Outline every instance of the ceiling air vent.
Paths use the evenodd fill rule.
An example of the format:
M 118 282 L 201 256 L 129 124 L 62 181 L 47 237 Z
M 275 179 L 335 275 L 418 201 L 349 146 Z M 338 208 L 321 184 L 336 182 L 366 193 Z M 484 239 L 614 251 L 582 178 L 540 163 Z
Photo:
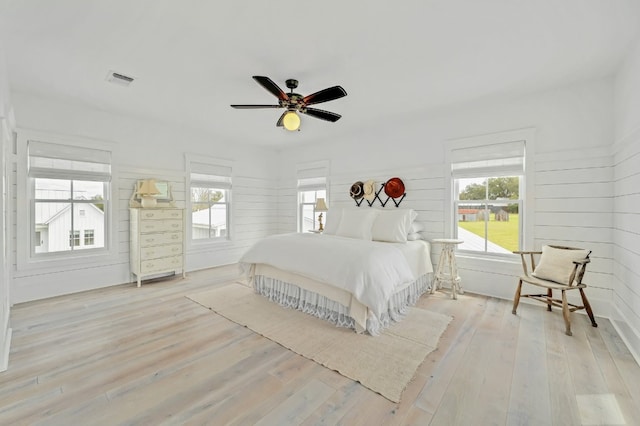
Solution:
M 134 78 L 114 71 L 109 71 L 106 80 L 113 83 L 124 86 L 129 86 L 134 80 Z

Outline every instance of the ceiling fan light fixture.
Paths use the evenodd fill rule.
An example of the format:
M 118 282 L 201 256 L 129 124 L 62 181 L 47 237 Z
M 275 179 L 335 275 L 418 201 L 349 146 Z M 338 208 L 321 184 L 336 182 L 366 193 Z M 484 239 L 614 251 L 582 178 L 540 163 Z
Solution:
M 299 116 L 297 115 L 295 111 L 289 111 L 284 115 L 283 120 L 282 122 L 285 129 L 289 131 L 295 131 L 299 129 L 301 121 Z

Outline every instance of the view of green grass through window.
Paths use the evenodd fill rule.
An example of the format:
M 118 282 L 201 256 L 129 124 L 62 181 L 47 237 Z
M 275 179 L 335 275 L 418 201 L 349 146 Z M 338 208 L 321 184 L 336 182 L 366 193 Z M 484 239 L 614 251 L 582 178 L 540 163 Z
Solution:
M 455 203 L 458 231 L 458 238 L 465 240 L 460 249 L 492 253 L 510 253 L 519 249 L 520 233 L 520 212 L 521 208 L 520 189 L 520 176 L 494 177 L 454 179 L 457 190 L 457 199 Z

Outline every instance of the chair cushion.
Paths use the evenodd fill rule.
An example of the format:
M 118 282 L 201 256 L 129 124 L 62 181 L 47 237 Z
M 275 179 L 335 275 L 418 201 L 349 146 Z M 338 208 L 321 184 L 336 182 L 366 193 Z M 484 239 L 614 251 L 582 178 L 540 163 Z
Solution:
M 587 258 L 591 251 L 583 249 L 561 248 L 553 246 L 543 246 L 541 256 L 539 262 L 532 275 L 538 278 L 552 281 L 563 284 L 568 285 L 570 276 L 575 266 L 572 262 Z

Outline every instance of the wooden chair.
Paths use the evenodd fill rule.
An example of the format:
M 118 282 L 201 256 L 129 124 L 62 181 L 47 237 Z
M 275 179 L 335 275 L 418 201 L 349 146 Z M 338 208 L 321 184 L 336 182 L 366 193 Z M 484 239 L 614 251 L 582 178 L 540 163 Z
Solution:
M 514 297 L 512 314 L 515 314 L 521 297 L 525 297 L 537 300 L 547 305 L 547 310 L 551 311 L 553 306 L 561 307 L 565 323 L 566 329 L 565 333 L 570 336 L 572 335 L 570 317 L 570 313 L 578 310 L 585 309 L 591 321 L 592 327 L 597 327 L 591 307 L 584 291 L 587 285 L 581 282 L 586 270 L 586 266 L 590 261 L 588 256 L 581 260 L 573 261 L 573 269 L 569 277 L 568 284 L 563 284 L 553 281 L 536 277 L 531 274 L 536 270 L 535 255 L 542 255 L 542 251 L 514 251 L 513 253 L 520 254 L 523 268 L 524 275 L 520 276 L 516 292 Z M 522 294 L 522 283 L 526 283 L 547 289 L 546 294 Z M 567 291 L 579 290 L 583 304 L 582 306 L 572 304 L 567 302 Z M 555 249 L 570 250 L 581 250 L 572 247 L 556 246 L 549 246 Z M 561 290 L 561 299 L 553 298 L 553 290 Z M 527 256 L 530 256 L 530 265 L 527 264 Z

